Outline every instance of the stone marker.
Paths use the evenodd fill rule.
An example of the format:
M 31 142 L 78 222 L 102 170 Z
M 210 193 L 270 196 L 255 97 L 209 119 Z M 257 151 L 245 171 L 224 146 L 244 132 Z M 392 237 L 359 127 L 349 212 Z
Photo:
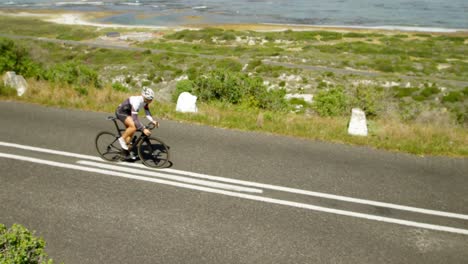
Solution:
M 13 87 L 16 91 L 17 89 L 17 94 L 18 96 L 22 96 L 26 91 L 28 87 L 28 85 L 26 81 L 23 76 L 19 75 L 16 75 L 16 73 L 12 71 L 8 71 L 5 75 L 3 79 L 5 87 L 6 86 Z
M 198 110 L 196 104 L 197 97 L 187 92 L 184 92 L 179 95 L 177 102 L 176 109 L 177 112 L 181 112 L 188 113 L 186 112 L 194 113 L 198 112 Z
M 357 108 L 353 108 L 351 118 L 348 129 L 348 133 L 351 135 L 360 136 L 367 136 L 368 134 L 367 124 L 365 114 L 361 109 Z

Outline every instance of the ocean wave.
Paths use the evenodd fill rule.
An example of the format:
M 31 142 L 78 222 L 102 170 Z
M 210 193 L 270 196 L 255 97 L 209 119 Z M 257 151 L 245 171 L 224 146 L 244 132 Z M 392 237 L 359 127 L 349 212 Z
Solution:
M 134 1 L 136 2 L 127 2 L 117 3 L 121 5 L 134 6 L 139 6 L 143 5 L 138 1 Z
M 194 7 L 191 8 L 195 10 L 202 9 L 206 9 L 209 7 L 205 6 L 196 6 Z
M 104 2 L 99 1 L 91 2 L 79 1 L 75 1 L 77 2 L 58 2 L 54 4 L 57 6 L 75 5 L 92 5 L 96 6 L 100 5 L 104 5 Z

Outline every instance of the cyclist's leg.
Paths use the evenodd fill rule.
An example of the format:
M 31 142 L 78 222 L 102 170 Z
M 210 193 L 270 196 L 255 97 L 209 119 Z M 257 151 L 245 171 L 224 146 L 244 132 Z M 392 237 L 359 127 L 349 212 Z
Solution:
M 136 131 L 137 130 L 132 117 L 131 116 L 127 116 L 124 122 L 125 126 L 127 127 L 125 131 L 122 136 L 122 137 L 128 145 L 129 144 L 131 139 Z
M 126 129 L 127 130 L 129 126 L 127 122 L 126 121 L 128 117 L 130 117 L 127 113 L 120 111 L 120 110 L 118 107 L 115 113 L 115 114 L 118 120 L 119 120 L 125 125 Z M 123 134 L 122 134 L 120 138 L 118 140 L 123 150 L 128 150 L 128 144 Z

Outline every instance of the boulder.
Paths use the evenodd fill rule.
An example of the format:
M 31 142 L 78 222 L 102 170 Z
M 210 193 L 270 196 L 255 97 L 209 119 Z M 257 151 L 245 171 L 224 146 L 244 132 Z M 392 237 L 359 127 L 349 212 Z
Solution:
M 348 129 L 348 133 L 351 135 L 360 136 L 367 136 L 368 132 L 366 118 L 364 111 L 358 108 L 353 108 L 351 118 Z
M 16 73 L 12 71 L 8 71 L 5 75 L 3 79 L 4 81 L 4 85 L 7 86 L 11 87 L 17 90 L 17 94 L 18 96 L 22 96 L 26 91 L 28 89 L 28 85 L 26 81 L 23 76 L 19 75 L 16 75 Z
M 179 95 L 177 102 L 176 109 L 177 112 L 191 113 L 195 113 L 199 111 L 198 110 L 196 104 L 197 96 L 192 95 L 188 92 L 184 92 Z

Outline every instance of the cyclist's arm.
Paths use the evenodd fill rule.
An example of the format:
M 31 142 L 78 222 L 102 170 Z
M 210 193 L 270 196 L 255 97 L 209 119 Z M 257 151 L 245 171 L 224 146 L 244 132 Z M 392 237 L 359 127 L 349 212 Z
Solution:
M 155 121 L 152 116 L 151 112 L 150 112 L 148 104 L 147 104 L 144 106 L 146 117 L 150 122 L 155 123 Z

